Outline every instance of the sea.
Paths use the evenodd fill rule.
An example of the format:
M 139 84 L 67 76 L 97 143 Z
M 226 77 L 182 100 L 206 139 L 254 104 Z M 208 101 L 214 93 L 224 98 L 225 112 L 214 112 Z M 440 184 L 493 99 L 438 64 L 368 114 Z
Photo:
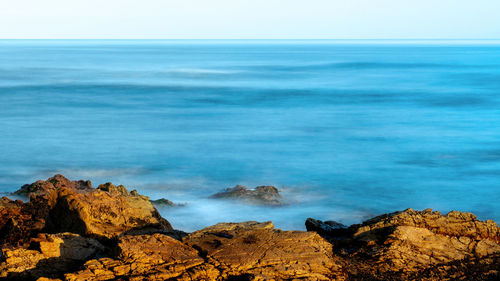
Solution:
M 0 40 L 0 191 L 5 197 L 23 185 L 60 173 L 73 180 L 90 179 L 94 186 L 107 182 L 124 185 L 154 199 L 165 198 L 185 206 L 159 208 L 160 213 L 178 229 L 190 231 L 221 222 L 273 221 L 277 227 L 287 230 L 304 230 L 307 217 L 338 222 L 348 225 L 385 213 L 411 208 L 417 210 L 429 208 L 446 213 L 452 210 L 472 212 L 480 218 L 500 222 L 500 41 L 490 40 L 129 40 Z M 239 184 L 252 188 L 263 184 L 279 188 L 286 204 L 281 207 L 250 205 L 243 202 L 208 199 L 210 195 Z

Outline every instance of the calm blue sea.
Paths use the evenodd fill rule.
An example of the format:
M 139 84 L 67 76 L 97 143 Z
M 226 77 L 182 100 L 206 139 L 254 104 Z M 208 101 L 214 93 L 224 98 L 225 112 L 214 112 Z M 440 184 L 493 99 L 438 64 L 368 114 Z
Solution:
M 223 221 L 273 220 L 277 226 L 286 229 L 303 229 L 306 217 L 336 220 L 346 224 L 356 223 L 374 215 L 407 208 L 472 211 L 482 219 L 500 220 L 500 42 L 493 41 L 122 41 L 9 41 L 0 41 L 0 192 L 10 192 L 27 183 L 61 173 L 72 179 L 91 179 L 95 185 L 109 181 L 127 186 L 155 199 L 163 197 L 187 205 L 181 208 L 161 209 L 161 213 L 178 229 L 191 230 Z M 249 186 L 274 185 L 281 188 L 290 205 L 282 208 L 257 207 L 205 199 L 209 195 L 237 184 Z

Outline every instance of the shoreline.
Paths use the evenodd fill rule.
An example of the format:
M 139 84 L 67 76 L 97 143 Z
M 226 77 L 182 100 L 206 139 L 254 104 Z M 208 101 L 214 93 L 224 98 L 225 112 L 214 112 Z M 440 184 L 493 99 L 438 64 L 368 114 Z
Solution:
M 327 280 L 436 280 L 460 278 L 467 280 L 494 280 L 500 276 L 500 229 L 493 220 L 479 221 L 474 214 L 455 211 L 444 214 L 429 209 L 418 211 L 408 209 L 378 216 L 357 224 L 346 226 L 334 221 L 321 221 L 313 218 L 314 214 L 304 222 L 308 231 L 285 231 L 275 228 L 273 222 L 223 222 L 189 233 L 175 229 L 158 211 L 149 198 L 121 185 L 103 184 L 94 189 L 90 181 L 70 181 L 60 174 L 46 180 L 25 185 L 15 193 L 29 196 L 30 202 L 13 201 L 3 196 L 0 202 L 0 240 L 3 255 L 0 259 L 0 280 L 282 280 L 286 279 Z M 263 198 L 275 204 L 277 189 L 267 186 L 250 189 L 237 186 L 219 193 L 214 197 Z M 174 203 L 167 200 L 160 203 L 169 205 Z
M 366 220 L 380 215 L 410 208 L 417 210 L 422 210 L 429 207 L 444 214 L 454 210 L 473 213 L 481 220 L 492 220 L 499 224 L 494 214 L 488 215 L 488 213 L 462 208 L 443 207 L 435 208 L 437 204 L 416 204 L 408 204 L 400 207 L 384 208 L 379 209 L 354 207 L 351 209 L 335 206 L 339 200 L 330 201 L 335 207 L 325 207 L 329 202 L 326 195 L 318 196 L 323 191 L 313 190 L 308 190 L 304 192 L 294 187 L 282 187 L 277 190 L 282 201 L 277 205 L 262 203 L 242 198 L 213 198 L 216 194 L 232 188 L 220 189 L 211 192 L 206 189 L 198 192 L 190 191 L 184 196 L 174 189 L 175 197 L 167 190 L 160 192 L 152 192 L 140 184 L 134 184 L 143 195 L 145 191 L 151 202 L 161 215 L 170 221 L 176 229 L 180 229 L 187 232 L 191 232 L 222 222 L 245 221 L 266 221 L 271 220 L 279 229 L 294 231 L 305 231 L 304 221 L 311 216 L 317 219 L 338 221 L 346 225 L 359 224 Z M 14 200 L 19 199 L 26 203 L 30 201 L 27 195 L 16 195 L 14 189 L 10 192 L 0 193 L 0 197 L 4 196 Z M 171 204 L 160 204 L 162 200 L 171 201 Z M 300 194 L 314 198 L 302 199 Z M 252 191 L 255 187 L 246 187 Z M 176 198 L 172 203 L 171 198 Z M 318 192 L 312 195 L 311 192 Z

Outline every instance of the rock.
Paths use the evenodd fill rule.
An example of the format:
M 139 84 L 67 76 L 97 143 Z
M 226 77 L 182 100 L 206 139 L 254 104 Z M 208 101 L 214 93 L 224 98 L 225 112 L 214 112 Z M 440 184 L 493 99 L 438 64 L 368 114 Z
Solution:
M 208 233 L 214 232 L 231 231 L 237 231 L 241 230 L 246 231 L 250 230 L 269 229 L 274 229 L 274 224 L 270 221 L 264 222 L 250 221 L 245 222 L 237 223 L 219 223 L 215 225 L 207 227 L 199 231 L 192 232 L 189 236 L 192 238 L 202 236 Z
M 21 246 L 29 241 L 30 238 L 34 236 L 45 228 L 50 209 L 56 204 L 57 198 L 57 190 L 60 188 L 71 188 L 77 190 L 91 189 L 91 185 L 90 181 L 70 181 L 61 175 L 56 175 L 46 181 L 38 181 L 34 183 L 23 186 L 14 194 L 28 196 L 30 200 L 27 204 L 20 201 L 13 201 L 5 197 L 0 200 L 0 244 L 2 247 Z
M 494 221 L 478 221 L 475 216 L 469 213 L 451 212 L 444 216 L 439 213 L 428 210 L 420 212 L 407 209 L 407 210 L 377 217 L 367 221 L 359 226 L 353 226 L 353 238 L 369 246 L 360 251 L 363 255 L 367 254 L 377 262 L 381 271 L 418 271 L 435 265 L 448 263 L 474 257 L 480 258 L 492 254 L 500 253 L 500 244 L 499 229 Z
M 29 242 L 29 238 L 40 232 L 45 226 L 45 218 L 48 213 L 48 207 L 44 204 L 38 204 L 36 199 L 32 202 L 28 203 L 24 203 L 18 200 L 16 201 L 11 200 L 3 196 L 0 200 L 0 244 L 2 248 L 6 248 L 18 246 L 22 246 Z
M 182 242 L 165 235 L 159 234 L 136 236 L 124 236 L 119 239 L 116 257 L 91 260 L 85 263 L 83 270 L 65 275 L 65 280 L 118 280 L 122 279 L 135 280 L 260 280 L 282 280 L 286 279 L 317 280 L 344 280 L 343 274 L 340 270 L 340 266 L 332 255 L 332 246 L 316 234 L 298 231 L 282 231 L 274 229 L 271 222 L 260 223 L 254 222 L 244 223 L 223 223 L 195 232 L 184 238 Z
M 66 231 L 99 238 L 113 238 L 130 231 L 134 231 L 145 228 L 156 229 L 159 231 L 169 231 L 173 230 L 169 222 L 162 218 L 158 212 L 150 202 L 148 197 L 139 195 L 129 195 L 127 190 L 122 186 L 115 187 L 113 184 L 106 184 L 105 186 L 101 186 L 97 189 L 91 189 L 81 190 L 72 188 L 62 187 L 57 190 L 57 203 L 51 211 L 49 215 L 49 219 L 51 223 L 48 229 L 54 232 L 62 232 Z
M 341 237 L 350 234 L 346 226 L 340 223 L 333 221 L 325 221 L 325 222 L 311 218 L 308 218 L 305 223 L 307 231 L 312 231 L 316 232 L 322 236 L 330 238 L 341 236 Z
M 30 185 L 25 185 L 15 193 L 29 195 L 30 203 L 25 203 L 3 199 L 0 203 L 0 242 L 4 243 L 24 242 L 38 233 L 42 230 L 53 233 L 64 232 L 71 232 L 102 239 L 110 239 L 129 232 L 139 233 L 143 231 L 149 233 L 174 231 L 168 221 L 162 218 L 156 209 L 150 202 L 148 197 L 137 194 L 137 192 L 129 193 L 124 186 L 116 186 L 110 183 L 101 185 L 96 189 L 92 188 L 90 181 L 71 181 L 60 175 L 56 175 L 46 181 L 38 181 Z
M 57 196 L 57 190 L 61 188 L 69 188 L 79 190 L 91 189 L 92 185 L 90 181 L 85 181 L 81 180 L 77 181 L 71 181 L 59 174 L 57 174 L 50 178 L 45 181 L 40 180 L 33 183 L 24 185 L 13 194 L 28 196 L 32 201 L 35 198 L 40 197 L 48 200 L 49 207 L 54 206 Z
M 500 231 L 496 223 L 490 220 L 482 222 L 477 220 L 475 215 L 469 213 L 453 211 L 444 216 L 438 212 L 428 209 L 421 212 L 410 209 L 401 212 L 397 212 L 376 217 L 366 221 L 361 225 L 355 225 L 350 228 L 355 229 L 354 233 L 354 237 L 359 240 L 368 241 L 376 239 L 378 233 L 394 226 L 411 226 L 419 228 L 425 228 L 436 234 L 468 237 L 474 239 L 489 239 L 500 243 Z
M 208 262 L 214 265 L 221 274 L 222 280 L 275 280 L 296 279 L 319 280 L 330 280 L 334 278 L 341 281 L 344 277 L 341 266 L 333 255 L 332 250 L 332 245 L 315 233 L 298 231 L 283 231 L 274 229 L 271 222 L 263 223 L 247 222 L 240 224 L 220 224 L 197 231 L 184 238 L 184 242 L 199 250 Z
M 422 211 L 407 210 L 383 215 L 366 221 L 359 225 L 353 225 L 348 228 L 348 233 L 339 234 L 336 229 L 327 230 L 323 224 L 319 224 L 319 232 L 330 237 L 336 237 L 342 241 L 335 246 L 342 248 L 351 265 L 348 269 L 350 275 L 355 277 L 366 276 L 381 280 L 393 278 L 400 279 L 418 278 L 418 273 L 425 271 L 439 273 L 441 277 L 432 280 L 439 280 L 452 274 L 445 274 L 449 264 L 449 269 L 460 267 L 475 270 L 479 268 L 487 268 L 492 265 L 488 264 L 478 267 L 476 262 L 488 259 L 498 263 L 498 259 L 492 258 L 496 255 L 500 255 L 500 228 L 492 221 L 478 221 L 473 214 L 453 211 L 446 215 L 442 215 L 429 209 Z M 310 220 L 308 224 L 318 226 L 315 220 Z M 467 271 L 460 274 L 467 276 Z M 459 274 L 457 270 L 453 274 Z M 434 269 L 440 268 L 439 272 Z
M 151 200 L 151 203 L 156 206 L 169 207 L 184 206 L 184 204 L 177 204 L 167 199 L 163 198 L 155 200 Z
M 108 192 L 109 193 L 115 195 L 119 195 L 126 196 L 130 195 L 127 189 L 122 185 L 120 185 L 116 186 L 109 182 L 104 184 L 99 185 L 97 189 Z M 136 191 L 133 195 L 138 196 L 138 194 Z
M 472 280 L 500 280 L 500 229 L 494 221 L 479 221 L 473 214 L 454 211 L 444 215 L 429 209 L 422 211 L 407 210 L 379 216 L 348 228 L 334 221 L 321 221 L 310 218 L 305 222 L 309 232 L 276 230 L 271 222 L 220 223 L 189 234 L 173 230 L 169 223 L 160 216 L 148 198 L 126 188 L 108 183 L 94 189 L 88 181 L 71 181 L 59 175 L 47 180 L 23 186 L 18 193 L 30 196 L 30 202 L 14 201 L 4 197 L 0 199 L 0 241 L 3 250 L 0 259 L 0 279 L 15 280 L 205 280 Z M 255 202 L 261 200 L 282 200 L 274 187 L 259 187 L 252 191 L 241 186 L 229 190 L 224 196 Z
M 0 278 L 19 279 L 25 279 L 32 280 L 40 277 L 55 278 L 62 273 L 76 269 L 86 260 L 106 250 L 99 242 L 91 238 L 86 238 L 76 234 L 68 233 L 60 233 L 58 234 L 41 234 L 36 238 L 32 239 L 32 244 L 29 249 L 20 248 L 12 250 L 4 249 L 2 255 L 3 261 L 0 265 Z
M 213 194 L 210 198 L 217 199 L 234 199 L 243 201 L 248 203 L 265 205 L 278 206 L 283 205 L 282 198 L 279 193 L 278 189 L 272 186 L 259 186 L 254 189 L 247 189 L 246 187 L 239 185 L 232 188 L 228 188 L 220 193 Z
M 84 265 L 85 269 L 77 272 L 64 275 L 67 280 L 111 280 L 125 278 L 132 280 L 164 280 L 172 278 L 190 280 L 189 276 L 193 274 L 192 269 L 203 264 L 205 260 L 198 255 L 198 251 L 166 235 L 156 233 L 152 235 L 124 236 L 119 239 L 116 258 L 103 258 L 89 261 Z M 214 269 L 212 274 L 216 275 L 217 273 Z

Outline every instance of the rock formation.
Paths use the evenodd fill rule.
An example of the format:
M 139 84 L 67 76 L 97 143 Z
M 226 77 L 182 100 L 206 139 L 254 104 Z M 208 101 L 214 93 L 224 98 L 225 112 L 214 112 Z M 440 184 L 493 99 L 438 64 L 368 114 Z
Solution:
M 273 186 L 259 186 L 253 189 L 249 189 L 241 185 L 238 185 L 232 188 L 228 188 L 221 192 L 214 194 L 209 198 L 218 199 L 229 199 L 240 200 L 252 204 L 266 205 L 277 206 L 283 205 L 282 198 L 277 188 Z
M 3 198 L 0 202 L 0 241 L 13 243 L 18 239 L 18 244 L 22 244 L 41 231 L 56 233 L 61 232 L 70 232 L 105 239 L 113 238 L 126 232 L 137 231 L 143 229 L 154 229 L 158 231 L 173 231 L 169 222 L 162 218 L 147 197 L 136 193 L 131 194 L 122 186 L 115 186 L 109 183 L 100 186 L 96 189 L 92 188 L 90 181 L 71 181 L 59 174 L 45 181 L 38 181 L 32 184 L 24 186 L 15 193 L 29 196 L 30 202 L 24 203 Z
M 407 210 L 384 215 L 347 227 L 336 222 L 307 219 L 306 227 L 309 231 L 283 231 L 275 228 L 271 222 L 220 223 L 189 234 L 174 229 L 158 213 L 147 197 L 139 195 L 136 191 L 129 192 L 125 187 L 108 183 L 93 189 L 89 181 L 70 181 L 59 174 L 49 180 L 23 186 L 17 193 L 29 196 L 31 202 L 25 203 L 4 198 L 0 199 L 0 240 L 2 251 L 0 259 L 0 280 L 182 280 L 417 280 L 500 280 L 500 229 L 494 221 L 480 221 L 471 213 L 453 212 L 443 215 L 430 209 L 422 211 Z M 248 194 L 247 189 L 237 188 L 237 194 Z M 275 191 L 268 188 L 255 188 L 261 190 Z M 244 201 L 247 195 L 241 195 Z
M 24 279 L 27 280 L 34 280 L 41 276 L 48 277 L 57 277 L 65 272 L 78 269 L 84 261 L 104 252 L 105 247 L 96 240 L 89 238 L 82 237 L 78 234 L 66 233 L 60 233 L 58 234 L 39 234 L 37 238 L 31 239 L 32 243 L 28 249 L 24 248 L 12 249 L 4 249 L 2 255 L 4 262 L 0 264 L 0 278 L 6 278 L 16 280 Z
M 14 246 L 21 246 L 28 243 L 30 237 L 34 236 L 45 227 L 45 219 L 49 208 L 43 205 L 39 206 L 35 202 L 25 203 L 19 200 L 14 201 L 2 196 L 0 199 L 0 243 L 3 247 Z
M 132 280 L 165 280 L 173 278 L 177 280 L 280 280 L 297 278 L 311 280 L 330 280 L 342 277 L 342 273 L 332 254 L 332 245 L 315 233 L 296 231 L 282 231 L 274 229 L 272 223 L 267 223 L 245 222 L 247 223 L 225 223 L 206 228 L 191 234 L 184 238 L 182 242 L 162 234 L 120 237 L 117 254 L 114 258 L 104 258 L 88 261 L 84 266 L 83 270 L 65 275 L 65 280 L 113 280 L 126 277 Z
M 309 231 L 314 231 L 321 235 L 329 237 L 337 237 L 345 235 L 349 233 L 346 226 L 340 223 L 333 221 L 325 221 L 325 222 L 311 218 L 308 218 L 305 223 L 306 229 Z
M 144 228 L 153 228 L 167 230 L 173 230 L 170 224 L 164 219 L 159 214 L 155 208 L 150 202 L 148 197 L 139 195 L 130 195 L 126 189 L 122 186 L 116 187 L 110 183 L 105 186 L 100 186 L 96 189 L 79 190 L 64 188 L 57 189 L 57 203 L 51 211 L 49 215 L 51 225 L 47 227 L 52 231 L 67 231 L 99 238 L 112 238 L 122 234 L 128 231 L 132 231 Z
M 167 199 L 163 198 L 155 200 L 151 200 L 151 203 L 156 206 L 161 207 L 181 207 L 186 205 L 184 204 L 177 204 Z
M 184 242 L 199 250 L 209 264 L 213 264 L 221 274 L 222 280 L 230 278 L 247 278 L 242 280 L 283 280 L 296 279 L 319 280 L 344 279 L 343 274 L 340 267 L 333 256 L 332 245 L 314 233 L 298 231 L 282 231 L 274 228 L 271 222 L 263 223 L 247 222 L 245 223 L 223 223 L 194 232 L 183 239 Z
M 357 225 L 353 225 L 348 228 L 330 228 L 329 224 L 318 221 L 314 228 L 308 219 L 308 229 L 316 231 L 336 245 L 336 251 L 356 266 L 347 269 L 355 269 L 352 274 L 358 276 L 370 276 L 384 280 L 391 276 L 405 279 L 427 270 L 428 272 L 441 268 L 436 274 L 445 274 L 438 277 L 445 279 L 448 274 L 444 269 L 460 266 L 471 270 L 478 269 L 478 263 L 489 258 L 500 269 L 498 257 L 500 253 L 500 228 L 492 221 L 478 221 L 473 214 L 453 211 L 444 216 L 433 210 L 416 211 L 408 209 L 401 212 L 397 212 L 376 217 Z M 480 274 L 488 275 L 490 271 L 475 273 Z M 498 277 L 498 272 L 490 272 Z

